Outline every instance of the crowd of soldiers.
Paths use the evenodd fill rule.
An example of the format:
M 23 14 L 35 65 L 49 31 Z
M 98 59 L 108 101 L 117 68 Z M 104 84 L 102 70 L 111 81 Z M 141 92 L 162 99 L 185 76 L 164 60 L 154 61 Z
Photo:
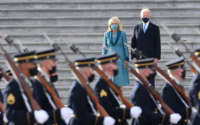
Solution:
M 167 125 L 171 124 L 184 125 L 199 125 L 200 123 L 199 109 L 200 95 L 200 77 L 198 71 L 198 65 L 200 54 L 200 50 L 195 50 L 192 54 L 196 60 L 193 67 L 194 75 L 189 96 L 185 92 L 183 87 L 181 84 L 185 78 L 185 59 L 182 57 L 170 61 L 166 64 L 167 70 L 167 74 L 163 71 L 154 63 L 154 59 L 151 58 L 139 59 L 133 64 L 129 64 L 130 72 L 134 75 L 136 82 L 133 87 L 130 100 L 123 96 L 123 93 L 121 89 L 113 83 L 111 79 L 118 73 L 118 68 L 116 64 L 120 57 L 115 53 L 111 53 L 103 56 L 78 59 L 72 62 L 64 55 L 70 68 L 75 77 L 72 85 L 69 91 L 67 105 L 63 104 L 59 97 L 59 95 L 53 85 L 58 79 L 55 56 L 58 49 L 63 50 L 57 46 L 51 49 L 38 52 L 34 51 L 28 51 L 19 53 L 11 57 L 3 47 L 1 43 L 1 48 L 6 61 L 7 61 L 11 72 L 0 71 L 1 77 L 7 84 L 0 97 L 1 125 L 34 125 L 38 124 L 51 125 L 128 125 L 128 120 L 132 120 L 132 125 Z M 153 75 L 157 72 L 167 80 L 167 82 L 160 96 L 148 80 L 149 76 Z M 90 87 L 90 83 L 94 81 L 95 75 L 98 76 L 93 89 Z

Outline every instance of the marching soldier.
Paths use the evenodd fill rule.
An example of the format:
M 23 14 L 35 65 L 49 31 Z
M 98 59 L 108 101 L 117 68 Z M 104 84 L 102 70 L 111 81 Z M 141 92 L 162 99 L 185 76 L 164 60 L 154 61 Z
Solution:
M 160 106 L 150 93 L 147 90 L 143 85 L 141 82 L 137 81 L 135 84 L 131 94 L 131 100 L 133 104 L 140 106 L 143 110 L 141 116 L 138 121 L 136 120 L 133 121 L 132 124 L 133 125 L 137 124 L 142 125 L 164 125 L 168 124 L 168 120 L 171 123 L 175 124 L 180 120 L 181 116 L 178 114 L 174 113 L 169 116 L 164 113 Z M 153 70 L 154 59 L 150 58 L 146 58 L 148 59 L 141 59 L 136 61 L 135 64 L 136 69 L 141 75 L 141 76 L 147 80 L 150 75 L 155 73 L 154 68 Z M 152 86 L 151 84 L 150 86 Z
M 75 115 L 73 119 L 70 122 L 72 123 L 69 125 L 73 124 L 80 125 L 80 124 L 85 125 L 114 125 L 115 121 L 112 117 L 108 116 L 102 117 L 97 115 L 97 112 L 95 108 L 94 104 L 91 100 L 86 91 L 83 87 L 81 83 L 80 84 L 78 80 L 75 80 L 70 89 L 69 94 L 69 102 L 68 100 L 69 105 L 73 110 Z M 94 65 L 94 58 L 87 58 L 85 59 L 80 59 L 75 61 L 74 63 L 76 67 L 87 82 L 87 84 L 93 81 L 94 79 L 94 73 L 92 69 L 89 67 L 92 65 Z
M 45 123 L 48 119 L 49 117 L 46 111 L 42 110 L 42 109 L 38 111 L 34 111 L 32 110 L 27 98 L 27 97 L 22 89 L 20 84 L 17 80 L 13 79 L 11 79 L 5 89 L 4 97 L 5 115 L 4 121 L 10 125 L 32 125 L 37 123 L 41 124 Z M 14 57 L 14 60 L 17 64 L 21 72 L 28 77 L 30 77 L 32 72 L 31 72 L 35 65 L 33 62 L 35 59 L 35 52 L 29 52 L 27 53 L 23 53 L 19 54 Z
M 56 60 L 55 56 L 56 52 L 54 49 L 48 49 L 50 50 L 42 51 L 37 53 L 37 57 L 39 60 L 39 64 L 38 64 L 40 72 L 43 74 L 50 84 L 50 85 L 54 90 L 59 98 L 59 95 L 53 83 L 54 83 L 58 80 L 58 76 L 56 70 Z
M 53 101 L 51 96 L 43 86 L 41 82 L 35 77 L 33 77 L 29 80 L 31 80 L 33 87 L 33 94 L 36 100 L 43 109 L 48 112 L 49 116 L 50 116 L 49 120 L 44 124 L 47 125 L 66 125 L 68 122 L 70 117 L 69 117 L 73 112 L 70 108 L 66 107 L 65 107 L 58 109 Z M 36 56 L 38 64 L 38 70 L 39 68 L 41 73 L 42 72 L 49 74 L 48 75 L 50 74 L 50 77 L 51 81 L 53 81 L 57 80 L 56 64 L 54 60 L 55 60 L 56 53 L 54 49 L 49 49 L 51 50 L 47 50 L 39 52 L 38 52 Z M 35 76 L 38 74 L 37 65 L 34 70 L 32 75 Z M 47 77 L 48 79 L 49 77 L 49 76 Z
M 96 83 L 95 87 L 95 91 L 100 101 L 100 103 L 112 117 L 114 117 L 116 121 L 115 125 L 128 125 L 127 120 L 127 119 L 131 118 L 135 118 L 137 119 L 140 115 L 142 111 L 140 107 L 134 106 L 130 108 L 121 107 L 121 102 L 115 92 L 112 90 L 110 88 L 105 81 L 101 78 L 99 78 Z M 115 54 L 111 54 L 103 56 L 102 56 L 96 59 L 97 62 L 99 67 L 109 78 L 113 78 L 113 76 L 117 75 L 118 69 L 116 62 L 118 59 L 118 58 L 117 54 L 113 53 Z M 117 86 L 116 86 L 116 87 L 120 88 Z
M 182 119 L 176 124 L 178 125 L 187 125 L 189 124 L 191 108 L 190 105 L 188 105 L 186 101 L 180 93 L 174 88 L 169 84 L 166 84 L 164 88 L 163 87 L 162 95 L 164 102 L 169 105 L 170 108 L 181 115 Z M 181 86 L 182 87 L 180 84 L 185 78 L 185 72 L 186 74 L 184 67 L 184 59 L 185 58 L 181 57 L 180 58 L 173 60 L 167 63 L 166 65 L 168 69 L 168 73 L 171 78 L 175 81 L 176 81 L 177 85 Z
M 3 122 L 3 114 L 4 113 L 0 112 L 0 125 L 1 125 L 5 124 Z M 0 90 L 0 101 L 3 105 L 3 97 L 2 90 Z M 0 71 L 0 80 L 2 80 L 2 75 Z
M 189 91 L 189 93 L 192 105 L 193 112 L 191 118 L 191 125 L 199 125 L 200 121 L 200 109 L 199 111 L 200 107 L 200 74 L 198 73 L 196 73 L 193 78 L 191 83 L 191 87 Z M 200 49 L 196 49 L 194 52 L 194 55 L 198 57 L 199 61 L 200 59 L 199 60 L 200 55 Z

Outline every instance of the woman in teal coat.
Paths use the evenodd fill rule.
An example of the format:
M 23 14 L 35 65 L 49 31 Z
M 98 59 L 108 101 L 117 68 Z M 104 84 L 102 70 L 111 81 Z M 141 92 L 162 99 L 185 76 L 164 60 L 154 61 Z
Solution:
M 103 55 L 113 52 L 116 52 L 120 57 L 120 58 L 117 62 L 118 67 L 118 71 L 117 75 L 113 78 L 113 81 L 116 85 L 121 86 L 128 85 L 129 83 L 129 75 L 128 73 L 127 64 L 129 60 L 129 54 L 127 46 L 124 45 L 124 43 L 127 43 L 126 33 L 123 31 L 122 30 L 122 26 L 120 25 L 120 21 L 118 17 L 114 16 L 116 17 L 111 17 L 108 22 L 108 29 L 106 33 L 105 31 L 104 38 L 104 46 L 106 47 L 103 47 Z M 107 48 L 109 49 L 106 49 Z

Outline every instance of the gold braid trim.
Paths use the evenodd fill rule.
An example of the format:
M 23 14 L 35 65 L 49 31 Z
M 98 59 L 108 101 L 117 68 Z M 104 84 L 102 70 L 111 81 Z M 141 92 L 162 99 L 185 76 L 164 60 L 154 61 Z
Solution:
M 186 120 L 185 118 L 184 122 L 188 122 L 189 118 L 190 118 L 189 113 L 189 108 L 186 108 Z
M 31 125 L 30 115 L 29 112 L 26 112 L 26 116 L 27 124 L 30 125 Z
M 95 121 L 94 125 L 97 125 L 98 117 L 97 115 Z
M 53 125 L 58 125 L 57 122 L 56 117 L 56 113 L 54 109 L 53 112 Z
M 165 118 L 165 114 L 162 118 L 161 123 L 161 125 L 164 125 Z
M 126 119 L 126 109 L 123 109 L 123 115 L 122 119 Z

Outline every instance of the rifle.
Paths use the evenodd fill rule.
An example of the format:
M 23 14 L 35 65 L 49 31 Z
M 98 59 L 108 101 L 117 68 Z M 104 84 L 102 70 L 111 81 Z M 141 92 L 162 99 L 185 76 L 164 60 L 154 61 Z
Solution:
M 160 76 L 170 84 L 183 96 L 186 101 L 188 105 L 191 105 L 190 99 L 186 94 L 183 89 L 178 86 L 175 81 L 170 78 L 168 74 L 167 74 L 155 64 L 154 65 L 155 70 L 159 73 Z M 140 54 L 143 56 L 141 57 L 145 57 L 142 53 L 141 51 Z M 125 45 L 129 47 L 127 44 Z
M 158 101 L 161 105 L 166 114 L 170 115 L 170 114 L 174 113 L 172 109 L 166 104 L 165 104 L 163 100 L 160 96 L 159 93 L 157 93 L 154 89 L 150 87 L 150 83 L 145 79 L 136 71 L 135 70 L 130 64 L 128 64 L 128 68 L 131 70 L 129 70 L 139 81 L 140 79 L 141 85 L 143 82 L 143 85 L 146 89 L 153 97 L 154 99 Z M 129 48 L 129 46 L 127 46 L 129 44 L 124 44 Z M 132 51 L 135 52 L 139 52 L 136 50 Z M 103 47 L 107 49 L 109 48 L 105 47 Z
M 32 109 L 32 110 L 36 111 L 34 110 L 38 110 L 42 109 L 40 107 L 33 97 L 33 96 L 30 90 L 27 86 L 23 78 L 22 79 L 22 74 L 20 70 L 18 68 L 13 61 L 10 56 L 4 48 L 2 44 L 0 42 L 0 48 L 4 54 L 3 54 L 7 61 L 13 72 L 13 76 L 14 74 L 16 78 L 24 91 L 28 99 Z
M 172 109 L 166 104 L 165 104 L 163 100 L 157 92 L 151 87 L 150 88 L 150 83 L 145 79 L 136 71 L 135 70 L 135 69 L 130 66 L 130 65 L 129 63 L 130 72 L 143 83 L 144 86 L 151 95 L 158 101 L 159 101 L 160 105 L 161 103 L 162 108 L 165 112 L 165 113 L 169 115 L 173 113 L 174 113 Z
M 117 88 L 112 81 L 110 81 L 104 72 L 99 69 L 95 64 L 94 66 L 91 67 L 97 72 L 97 73 L 107 84 L 119 97 L 120 99 L 123 103 L 124 105 L 125 103 L 126 107 L 130 108 L 134 105 L 126 98 L 125 98 L 120 90 L 120 89 Z M 85 57 L 86 57 L 85 54 L 80 51 L 79 48 L 77 48 L 73 43 L 70 48 L 73 52 L 81 55 Z
M 154 65 L 155 70 L 160 74 L 161 78 L 162 77 L 167 81 L 181 94 L 185 100 L 186 100 L 187 104 L 191 106 L 190 98 L 188 97 L 182 88 L 177 85 L 175 81 L 170 78 L 168 74 L 167 74 L 155 64 Z
M 43 86 L 44 86 L 47 91 L 51 96 L 53 100 L 55 105 L 56 105 L 57 108 L 63 108 L 64 106 L 64 105 L 55 92 L 50 86 L 43 76 L 42 76 L 40 72 L 38 72 L 37 77 L 41 82 Z
M 60 50 L 60 51 L 63 56 L 65 60 L 68 64 L 68 65 L 71 69 L 72 71 L 78 79 L 86 91 L 88 95 L 92 101 L 94 103 L 97 110 L 97 111 L 101 114 L 99 115 L 103 117 L 108 116 L 108 114 L 103 107 L 99 104 L 99 100 L 98 99 L 95 95 L 94 93 L 87 84 L 87 82 L 82 75 L 76 68 L 74 65 L 68 58 L 64 53 L 62 49 L 58 44 L 54 43 L 52 44 L 51 44 L 54 49 L 56 50 Z M 51 42 L 47 35 L 46 36 L 49 42 Z
M 41 74 L 39 71 L 37 75 L 38 78 L 41 82 L 44 87 L 51 96 L 52 100 L 53 98 L 54 104 L 55 104 L 57 108 L 61 108 L 65 106 L 64 105 L 55 92 L 50 86 L 49 84 Z M 21 48 L 16 44 L 14 43 L 15 41 L 8 36 L 5 38 L 6 42 L 10 45 L 13 45 L 18 51 L 20 54 L 22 52 Z
M 174 50 L 175 54 L 179 56 L 179 57 L 183 57 L 185 61 L 189 67 L 189 68 L 192 72 L 192 73 L 196 74 L 198 71 L 199 70 L 195 69 L 195 67 L 187 60 L 186 59 L 183 53 L 183 51 L 182 53 L 179 49 L 175 49 L 173 45 L 172 45 L 168 42 L 167 42 L 171 49 L 172 48 Z M 162 25 L 162 26 L 165 30 L 169 36 L 170 37 L 177 43 L 177 41 L 181 40 L 180 39 L 180 36 L 176 35 L 178 34 L 172 33 L 170 32 L 168 28 L 168 27 L 163 24 Z M 189 50 L 186 45 L 184 45 L 187 51 L 188 50 Z
M 4 113 L 4 106 L 2 102 L 0 102 L 0 110 L 3 115 Z

